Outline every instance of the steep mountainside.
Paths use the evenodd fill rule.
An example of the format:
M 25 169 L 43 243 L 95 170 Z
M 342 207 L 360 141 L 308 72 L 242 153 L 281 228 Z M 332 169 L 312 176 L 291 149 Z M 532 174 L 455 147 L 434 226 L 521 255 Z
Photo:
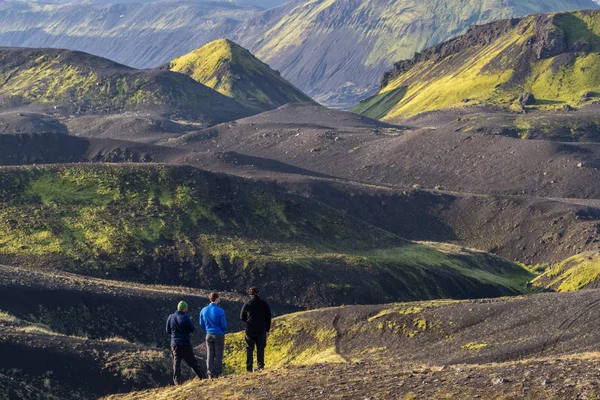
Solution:
M 466 35 L 428 49 L 409 60 L 396 63 L 393 70 L 384 75 L 380 92 L 375 96 L 361 103 L 353 110 L 369 116 L 386 120 L 402 119 L 418 113 L 449 107 L 484 105 L 521 108 L 531 106 L 549 109 L 560 107 L 571 109 L 576 106 L 594 101 L 600 88 L 600 12 L 596 10 L 531 16 L 523 19 L 507 20 L 473 28 Z
M 206 1 L 203 2 L 226 3 L 232 3 L 242 5 L 250 5 L 266 9 L 267 8 L 271 8 L 283 4 L 286 0 L 237 0 L 233 1 L 227 0 L 212 0 Z M 167 1 L 161 0 L 113 0 L 109 2 L 112 4 L 146 3 L 164 3 Z M 46 0 L 45 3 L 76 3 L 76 0 Z M 182 4 L 193 4 L 198 2 L 187 0 L 177 0 L 177 3 Z M 90 3 L 106 3 L 106 0 L 89 0 Z M 20 0 L 24 2 L 28 0 Z
M 484 23 L 489 21 L 540 12 L 593 8 L 597 5 L 590 0 L 538 0 L 534 1 L 476 0 L 437 0 L 433 1 L 391 0 L 348 1 L 344 0 L 294 0 L 279 7 L 262 13 L 249 19 L 236 32 L 233 39 L 254 53 L 259 58 L 280 71 L 283 76 L 317 101 L 330 105 L 348 107 L 375 90 L 381 75 L 394 61 L 411 57 L 415 52 L 436 44 L 462 33 L 471 25 Z
M 234 119 L 236 115 L 249 115 L 251 112 L 235 101 L 222 95 L 182 74 L 165 71 L 149 71 L 132 69 L 105 59 L 84 53 L 65 50 L 10 48 L 0 48 L 0 106 L 7 107 L 34 106 L 56 111 L 64 110 L 69 113 L 78 114 L 103 114 L 127 111 L 152 111 L 174 118 L 183 118 L 206 123 L 212 123 Z
M 285 193 L 281 188 L 185 167 L 113 165 L 109 166 L 81 166 L 6 168 L 0 169 L 0 264 L 62 268 L 77 273 L 149 283 L 176 284 L 230 291 L 244 292 L 248 285 L 257 284 L 274 300 L 287 304 L 310 307 L 355 302 L 362 303 L 444 297 L 460 298 L 515 294 L 525 290 L 524 283 L 533 276 L 517 265 L 485 253 L 444 245 L 415 244 L 310 200 Z
M 289 103 L 313 102 L 311 99 L 284 79 L 275 71 L 252 55 L 249 51 L 227 39 L 218 39 L 186 55 L 171 61 L 163 68 L 188 75 L 197 81 L 223 94 L 236 100 L 249 108 L 259 111 L 270 110 Z
M 31 1 L 12 1 L 0 2 L 0 46 L 52 47 L 83 51 L 110 59 L 137 68 L 155 67 L 211 41 L 228 34 L 243 20 L 255 14 L 259 9 L 224 1 L 166 1 L 139 2 L 84 2 L 72 1 L 65 4 L 50 4 Z

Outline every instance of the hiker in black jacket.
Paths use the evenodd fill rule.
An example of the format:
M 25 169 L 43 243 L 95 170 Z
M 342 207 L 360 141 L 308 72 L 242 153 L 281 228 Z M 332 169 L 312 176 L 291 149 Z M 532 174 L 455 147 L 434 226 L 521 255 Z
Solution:
M 246 333 L 245 337 L 246 343 L 247 357 L 246 368 L 248 372 L 253 372 L 253 359 L 254 347 L 257 347 L 257 358 L 258 370 L 264 369 L 264 353 L 271 326 L 271 311 L 268 303 L 260 299 L 258 295 L 260 291 L 255 287 L 251 287 L 248 292 L 251 298 L 242 308 L 240 317 L 242 321 L 246 322 Z
M 194 355 L 193 349 L 190 338 L 190 333 L 194 332 L 194 326 L 191 318 L 187 314 L 188 310 L 188 306 L 186 302 L 182 301 L 178 305 L 178 311 L 168 317 L 166 324 L 166 330 L 167 334 L 171 335 L 171 347 L 173 358 L 173 380 L 175 385 L 182 384 L 181 369 L 181 361 L 184 360 L 193 370 L 200 379 L 207 378 Z

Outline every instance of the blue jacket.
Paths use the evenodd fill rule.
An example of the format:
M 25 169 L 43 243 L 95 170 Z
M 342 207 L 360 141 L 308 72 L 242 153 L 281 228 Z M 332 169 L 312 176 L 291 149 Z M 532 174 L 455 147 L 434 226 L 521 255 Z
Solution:
M 177 311 L 177 312 L 169 316 L 166 325 L 166 332 L 171 335 L 171 345 L 183 346 L 187 345 L 191 346 L 190 333 L 194 332 L 195 329 L 191 317 L 182 311 Z
M 212 303 L 201 310 L 200 317 L 200 325 L 203 330 L 208 334 L 220 334 L 225 335 L 227 328 L 225 314 L 224 310 L 217 305 Z

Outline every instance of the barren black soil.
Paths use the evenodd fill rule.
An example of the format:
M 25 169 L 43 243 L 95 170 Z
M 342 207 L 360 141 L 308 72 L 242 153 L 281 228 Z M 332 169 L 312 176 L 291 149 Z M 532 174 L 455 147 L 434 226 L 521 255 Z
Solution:
M 473 118 L 456 121 L 464 117 L 464 112 L 454 111 L 432 113 L 406 122 L 404 126 L 395 127 L 363 117 L 313 106 L 288 106 L 280 109 L 162 142 L 167 146 L 196 151 L 174 161 L 260 179 L 273 179 L 284 183 L 294 191 L 310 195 L 323 202 L 405 237 L 418 240 L 452 241 L 530 263 L 557 261 L 580 251 L 597 247 L 598 202 L 594 200 L 600 196 L 597 163 L 600 147 L 595 143 L 580 143 L 540 140 L 525 140 L 464 126 L 483 123 Z M 497 118 L 508 118 L 506 114 L 487 112 Z
M 401 364 L 394 361 L 339 364 L 319 364 L 308 367 L 301 366 L 234 377 L 218 381 L 203 382 L 193 381 L 180 388 L 163 390 L 159 392 L 141 392 L 124 396 L 112 396 L 108 399 L 131 399 L 140 400 L 159 396 L 164 399 L 194 398 L 199 399 L 250 399 L 259 400 L 320 398 L 353 400 L 358 399 L 386 400 L 390 399 L 407 400 L 452 399 L 492 399 L 497 400 L 530 399 L 560 400 L 571 399 L 595 399 L 594 395 L 600 390 L 598 382 L 600 363 L 597 353 L 577 357 L 556 358 L 497 364 L 440 366 L 429 367 Z
M 106 339 L 114 337 L 120 337 L 133 342 L 162 347 L 168 347 L 167 338 L 163 331 L 165 320 L 180 300 L 185 299 L 190 306 L 190 313 L 197 324 L 200 309 L 208 304 L 209 291 L 205 290 L 173 286 L 155 286 L 91 278 L 63 272 L 44 272 L 16 267 L 0 266 L 0 309 L 22 320 L 46 325 L 54 331 L 62 334 L 83 336 L 92 339 Z M 238 331 L 243 327 L 237 316 L 246 298 L 238 294 L 222 293 L 222 306 L 230 318 L 229 323 L 232 331 Z M 275 315 L 296 310 L 273 302 L 273 311 Z M 202 339 L 199 334 L 195 338 L 198 344 Z

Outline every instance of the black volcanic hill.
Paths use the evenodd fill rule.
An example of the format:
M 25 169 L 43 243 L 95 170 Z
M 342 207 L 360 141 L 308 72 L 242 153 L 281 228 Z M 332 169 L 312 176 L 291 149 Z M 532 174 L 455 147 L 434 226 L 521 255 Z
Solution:
M 220 122 L 251 114 L 245 107 L 184 75 L 166 71 L 150 71 L 133 69 L 102 58 L 84 53 L 66 50 L 42 49 L 1 48 L 0 56 L 0 105 L 7 107 L 33 106 L 45 109 L 64 110 L 69 113 L 80 114 L 104 114 L 131 111 L 153 112 L 175 118 L 181 118 L 207 123 Z

